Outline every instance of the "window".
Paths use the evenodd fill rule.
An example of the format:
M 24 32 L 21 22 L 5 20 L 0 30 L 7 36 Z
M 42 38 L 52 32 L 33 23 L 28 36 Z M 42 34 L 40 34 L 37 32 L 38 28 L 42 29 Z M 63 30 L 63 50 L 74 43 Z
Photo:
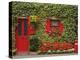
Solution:
M 21 27 L 21 21 L 19 21 L 18 24 L 18 34 L 20 37 L 21 33 L 21 29 L 22 25 Z
M 26 35 L 28 30 L 28 20 L 26 19 L 24 19 L 24 35 Z

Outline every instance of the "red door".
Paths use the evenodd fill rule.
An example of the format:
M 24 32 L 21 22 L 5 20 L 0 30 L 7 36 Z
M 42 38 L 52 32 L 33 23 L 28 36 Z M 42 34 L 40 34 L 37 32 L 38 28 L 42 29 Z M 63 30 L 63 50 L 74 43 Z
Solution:
M 18 18 L 18 24 L 16 30 L 16 35 L 15 33 L 16 37 L 15 36 L 16 40 L 16 45 L 17 53 L 20 52 L 22 53 L 29 52 L 29 41 L 28 28 L 28 19 L 26 18 Z

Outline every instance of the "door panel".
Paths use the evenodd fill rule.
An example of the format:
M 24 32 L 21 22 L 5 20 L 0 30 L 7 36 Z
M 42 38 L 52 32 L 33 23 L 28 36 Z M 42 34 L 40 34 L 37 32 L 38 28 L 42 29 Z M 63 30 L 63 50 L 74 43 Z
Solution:
M 16 44 L 17 52 L 28 52 L 29 50 L 29 40 L 27 32 L 28 32 L 28 24 L 26 23 L 28 23 L 27 19 L 22 19 L 19 23 L 18 21 L 18 25 L 16 31 L 16 38 L 15 36 L 16 40 Z

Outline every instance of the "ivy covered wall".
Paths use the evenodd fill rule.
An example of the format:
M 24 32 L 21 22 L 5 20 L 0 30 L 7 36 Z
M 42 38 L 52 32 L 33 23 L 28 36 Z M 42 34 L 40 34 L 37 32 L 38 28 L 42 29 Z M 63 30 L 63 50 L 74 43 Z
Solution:
M 19 16 L 23 17 L 21 16 L 25 16 L 26 18 L 26 16 L 35 15 L 39 16 L 40 20 L 41 21 L 45 21 L 47 17 L 55 16 L 59 17 L 64 25 L 64 30 L 62 38 L 60 40 L 64 41 L 62 40 L 68 40 L 72 42 L 74 42 L 74 40 L 77 35 L 77 23 L 78 17 L 77 19 L 78 15 L 78 6 L 74 5 L 68 5 L 60 4 L 56 4 L 42 3 L 44 4 L 40 3 L 36 3 L 24 2 L 13 2 L 12 5 L 12 16 L 13 22 L 12 20 L 13 24 L 13 26 L 14 28 L 17 22 L 17 17 Z M 42 28 L 41 30 L 43 34 L 44 30 L 44 24 L 46 23 L 43 22 L 41 23 L 43 27 Z M 46 37 L 46 40 L 57 40 L 52 38 L 49 39 Z M 40 34 L 42 33 L 37 33 Z

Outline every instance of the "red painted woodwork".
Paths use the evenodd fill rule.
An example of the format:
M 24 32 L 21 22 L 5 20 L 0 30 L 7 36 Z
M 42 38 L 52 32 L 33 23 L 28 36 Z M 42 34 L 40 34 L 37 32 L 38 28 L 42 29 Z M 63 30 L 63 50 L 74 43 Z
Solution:
M 30 16 L 26 17 L 28 18 L 28 36 L 30 36 L 30 31 L 31 33 L 30 28 Z
M 29 41 L 29 33 L 26 33 L 26 35 L 24 35 L 24 19 L 20 22 L 22 22 L 21 25 L 22 26 L 21 31 L 21 35 L 18 35 L 18 25 L 17 27 L 15 33 L 16 31 L 15 35 L 16 43 L 17 54 L 19 52 L 28 52 L 29 50 L 29 44 L 30 46 Z M 28 16 L 26 19 L 27 20 L 29 21 Z M 26 28 L 29 28 L 29 22 L 28 23 L 28 27 Z M 18 21 L 21 21 L 19 19 L 21 18 L 18 18 Z M 30 29 L 26 30 L 29 31 L 29 30 Z
M 31 24 L 30 29 L 30 35 L 34 35 L 35 33 L 34 25 L 33 27 Z
M 61 36 L 64 29 L 64 25 L 60 22 L 59 23 L 59 36 Z
M 46 33 L 49 33 L 51 29 L 50 26 L 51 26 L 51 22 L 52 21 L 48 20 L 46 22 L 46 28 L 45 26 L 46 30 Z

